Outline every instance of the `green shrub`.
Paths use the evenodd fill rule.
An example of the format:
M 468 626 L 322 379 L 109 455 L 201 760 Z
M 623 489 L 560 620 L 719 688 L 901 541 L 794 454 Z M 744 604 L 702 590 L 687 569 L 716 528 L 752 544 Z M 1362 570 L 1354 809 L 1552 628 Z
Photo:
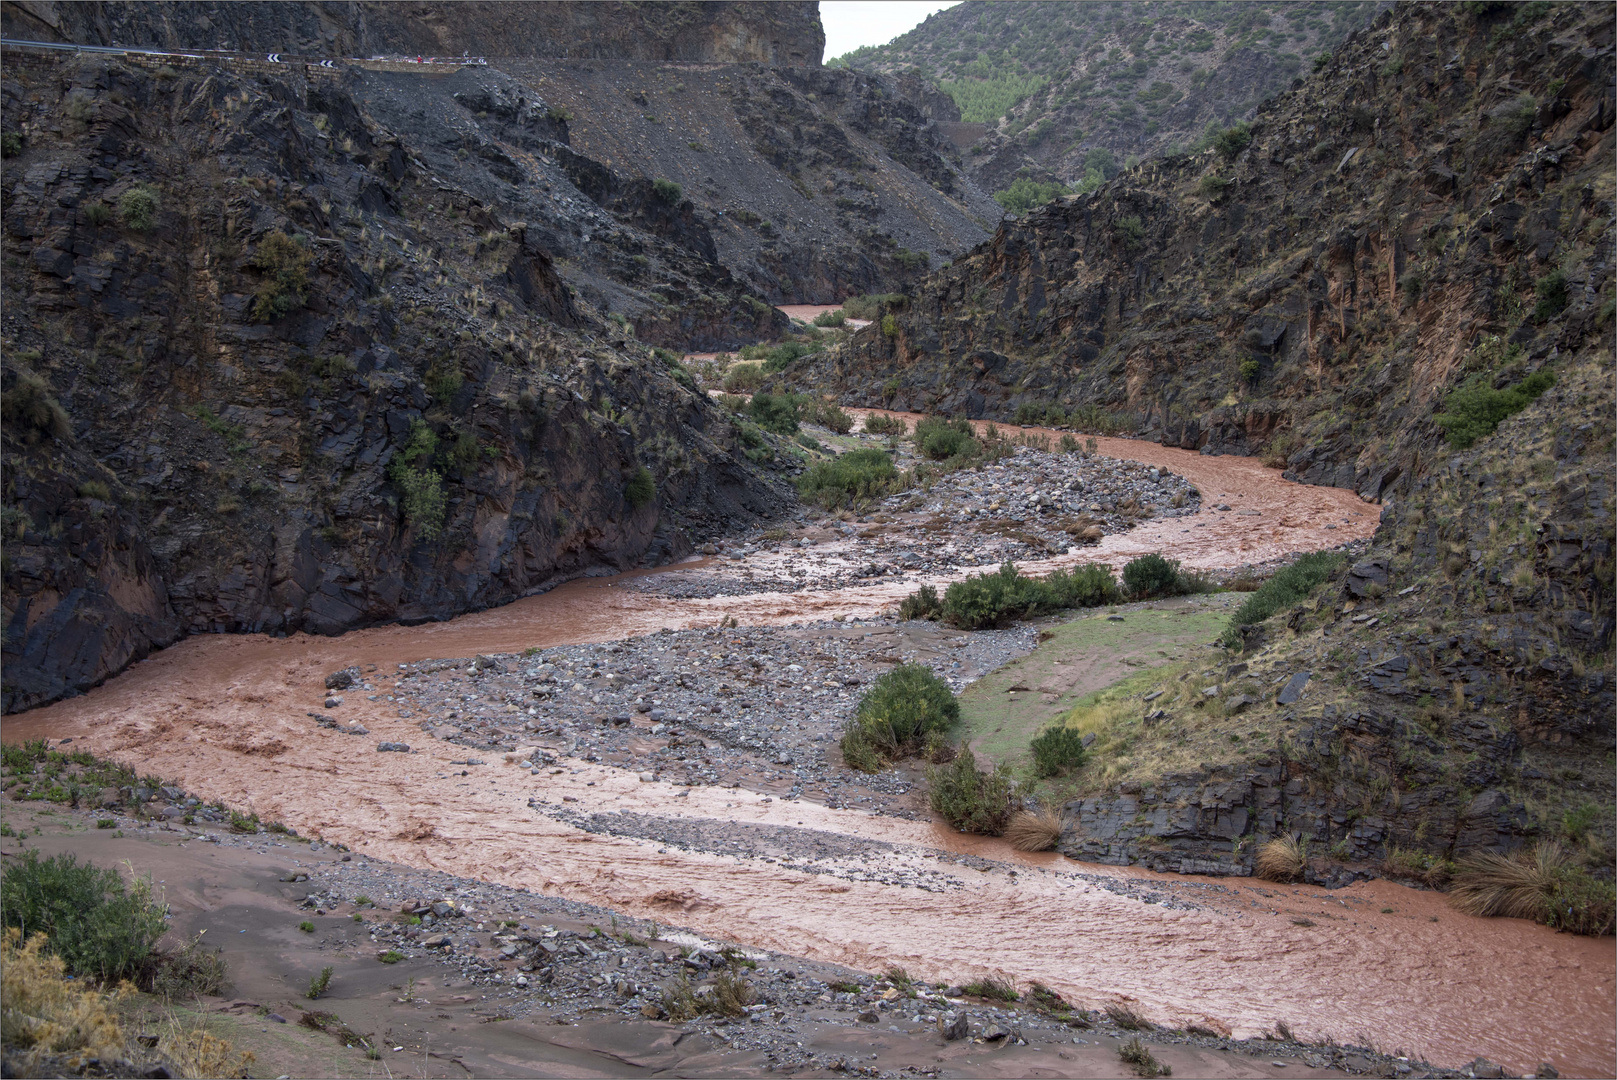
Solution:
M 726 374 L 722 388 L 729 393 L 739 393 L 755 391 L 762 386 L 764 374 L 760 365 L 751 363 L 733 365 Z
M 219 995 L 224 987 L 228 967 L 219 948 L 204 948 L 199 935 L 173 949 L 154 953 L 152 957 L 149 984 L 152 993 L 165 999 L 194 998 L 198 995 Z
M 1231 181 L 1210 173 L 1203 176 L 1199 183 L 1199 190 L 1202 197 L 1210 201 L 1215 201 L 1223 195 L 1230 185 Z
M 875 680 L 846 724 L 841 742 L 844 757 L 850 766 L 868 772 L 877 771 L 888 762 L 914 753 L 924 745 L 929 734 L 945 735 L 959 720 L 959 705 L 947 684 L 923 664 L 902 664 Z
M 1433 419 L 1445 432 L 1449 442 L 1455 449 L 1467 449 L 1479 439 L 1492 433 L 1503 420 L 1525 408 L 1555 383 L 1554 374 L 1546 370 L 1541 370 L 1528 376 L 1516 385 L 1497 390 L 1487 385 L 1487 375 L 1477 375 L 1448 395 L 1444 412 L 1434 415 Z
M 1129 595 L 1139 598 L 1176 594 L 1181 591 L 1179 587 L 1181 576 L 1178 563 L 1155 553 L 1151 553 L 1135 558 L 1125 565 L 1122 574 L 1123 584 Z
M 979 452 L 982 446 L 974 439 L 972 425 L 964 419 L 952 420 L 929 415 L 916 422 L 912 438 L 917 449 L 924 456 L 932 460 L 945 460 L 956 457 L 973 456 Z
M 1255 385 L 1261 377 L 1261 362 L 1255 358 L 1249 358 L 1240 362 L 1239 369 L 1242 379 L 1250 385 Z
M 1125 245 L 1131 249 L 1138 246 L 1144 235 L 1144 226 L 1139 216 L 1135 215 L 1125 215 L 1117 219 L 1117 229 L 1124 239 Z
M 102 201 L 95 201 L 85 207 L 85 217 L 88 223 L 94 226 L 99 227 L 106 225 L 112 218 L 112 209 Z
M 11 430 L 21 435 L 24 442 L 34 443 L 47 436 L 58 440 L 66 440 L 71 435 L 71 425 L 64 409 L 52 395 L 45 380 L 30 372 L 19 372 L 13 385 L 0 396 L 0 416 Z
M 1331 577 L 1345 561 L 1345 556 L 1335 552 L 1312 552 L 1301 556 L 1276 572 L 1244 601 L 1232 616 L 1221 640 L 1229 648 L 1240 648 L 1242 640 L 1238 629 L 1242 626 L 1260 623 L 1278 612 L 1301 602 L 1317 586 Z
M 854 421 L 852 416 L 834 403 L 823 399 L 807 398 L 801 405 L 803 418 L 808 421 L 819 424 L 839 434 L 846 434 L 851 431 Z
M 437 437 L 421 418 L 413 420 L 409 442 L 389 463 L 389 477 L 403 494 L 402 506 L 406 520 L 414 528 L 421 539 L 431 540 L 441 534 L 446 510 L 446 500 L 442 487 L 442 474 L 429 466 L 438 446 Z
M 1021 216 L 1033 208 L 1071 193 L 1065 185 L 1058 182 L 1040 183 L 1027 177 L 1017 177 L 1008 188 L 993 193 L 993 199 L 1012 215 Z
M 1030 741 L 1030 750 L 1036 771 L 1042 777 L 1052 777 L 1064 774 L 1083 765 L 1087 754 L 1081 732 L 1074 728 L 1057 725 L 1046 728 Z
M 891 294 L 868 294 L 855 297 L 844 302 L 842 310 L 846 317 L 864 320 L 876 320 L 886 313 L 903 307 L 907 302 L 908 297 L 903 294 L 889 293 Z
M 307 295 L 310 254 L 300 243 L 278 230 L 264 235 L 253 257 L 251 264 L 267 275 L 256 290 L 253 317 L 265 321 L 272 321 L 304 305 Z
M 323 996 L 329 986 L 333 973 L 333 967 L 325 966 L 317 976 L 312 977 L 305 996 L 311 1000 L 316 1000 Z M 397 962 L 386 960 L 384 956 L 384 962 Z
M 642 465 L 637 467 L 625 487 L 624 496 L 634 509 L 641 509 L 650 504 L 655 497 L 655 482 L 648 468 Z
M 1117 601 L 1119 595 L 1117 585 L 1106 567 L 1088 563 L 1071 571 L 1058 570 L 1042 580 L 1021 575 L 1013 563 L 1007 562 L 997 571 L 971 576 L 950 585 L 943 596 L 941 616 L 949 624 L 966 630 L 1007 625 L 1012 622 L 1068 608 L 1096 606 Z
M 749 415 L 760 428 L 782 435 L 795 435 L 799 429 L 797 398 L 791 394 L 775 395 L 760 390 L 754 394 L 748 406 Z
M 908 433 L 909 427 L 904 418 L 879 414 L 868 414 L 864 420 L 863 431 L 869 434 L 880 435 L 889 435 L 902 437 Z
M 653 182 L 653 190 L 658 199 L 670 206 L 675 206 L 679 204 L 684 196 L 681 185 L 665 178 L 659 178 Z
M 22 152 L 24 143 L 21 133 L 12 131 L 0 135 L 0 157 L 11 158 L 18 156 Z
M 1565 273 L 1558 269 L 1539 279 L 1535 284 L 1536 301 L 1533 315 L 1535 322 L 1541 324 L 1558 315 L 1564 310 L 1568 302 L 1568 291 Z
M 1251 144 L 1253 138 L 1250 125 L 1244 122 L 1239 122 L 1220 131 L 1213 139 L 1213 146 L 1228 160 L 1233 160 Z
M 1014 782 L 1003 764 L 990 773 L 978 772 L 974 755 L 969 747 L 962 747 L 954 759 L 946 765 L 929 767 L 926 771 L 929 801 L 932 809 L 959 831 L 994 836 L 1003 835 L 1014 809 Z
M 126 227 L 138 232 L 148 232 L 154 227 L 156 215 L 160 206 L 160 199 L 157 190 L 147 184 L 138 184 L 126 190 L 120 197 L 118 205 L 120 219 Z
M 71 853 L 40 859 L 38 851 L 29 849 L 7 867 L 0 881 L 0 917 L 5 925 L 19 927 L 25 937 L 38 932 L 49 935 L 48 947 L 73 973 L 107 982 L 137 978 L 147 971 L 154 946 L 165 930 L 166 906 L 152 902 L 150 881 L 137 877 L 128 887 L 116 870 L 79 862 Z
M 846 316 L 842 310 L 830 310 L 819 313 L 813 320 L 813 325 L 820 327 L 841 327 L 845 325 Z
M 404 954 L 394 949 L 389 949 L 378 956 L 379 961 L 385 964 L 394 964 L 405 958 Z
M 305 933 L 314 933 L 316 928 L 312 921 L 304 920 L 298 924 L 298 930 Z
M 814 463 L 798 480 L 798 488 L 804 499 L 829 509 L 834 509 L 857 501 L 878 498 L 902 489 L 902 478 L 889 455 L 878 449 L 867 448 L 853 450 L 835 457 Z
M 890 338 L 896 338 L 901 330 L 895 316 L 888 314 L 882 317 L 881 322 L 881 329 L 883 334 Z
M 936 589 L 930 585 L 924 585 L 900 602 L 899 617 L 905 621 L 921 619 L 935 620 L 941 615 L 942 605 Z
M 78 484 L 77 493 L 80 497 L 105 501 L 109 501 L 111 497 L 110 487 L 104 482 L 97 480 L 88 480 Z

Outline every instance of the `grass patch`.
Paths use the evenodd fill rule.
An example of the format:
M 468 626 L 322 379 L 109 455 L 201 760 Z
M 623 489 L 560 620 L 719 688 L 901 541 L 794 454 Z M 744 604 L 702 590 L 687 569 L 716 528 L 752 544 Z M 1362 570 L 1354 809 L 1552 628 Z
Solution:
M 967 995 L 983 999 L 1006 1002 L 1014 1002 L 1020 999 L 1020 995 L 1016 989 L 1014 982 L 1004 977 L 990 975 L 962 985 L 962 991 Z
M 385 964 L 395 964 L 405 958 L 404 954 L 396 950 L 389 949 L 378 956 L 379 961 Z
M 1171 1075 L 1171 1068 L 1157 1059 L 1137 1036 L 1119 1046 L 1118 1053 L 1121 1060 L 1132 1067 L 1138 1076 L 1148 1078 Z
M 1048 850 L 1056 846 L 1061 836 L 1063 823 L 1058 813 L 1050 807 L 1042 807 L 1035 811 L 1019 811 L 1012 816 L 1003 834 L 1015 850 L 1028 852 Z
M 907 435 L 910 429 L 908 423 L 901 417 L 873 413 L 865 417 L 862 430 L 867 434 L 900 437 Z
M 1240 627 L 1260 623 L 1277 613 L 1303 601 L 1313 589 L 1334 575 L 1345 562 L 1346 556 L 1336 552 L 1312 552 L 1301 556 L 1275 573 L 1236 609 L 1220 639 L 1228 648 L 1240 648 L 1242 643 Z
M 876 499 L 905 489 L 908 485 L 908 475 L 897 470 L 890 455 L 879 449 L 861 448 L 815 463 L 798 480 L 799 493 L 804 500 L 829 509 L 834 509 Z
M 992 772 L 982 772 L 977 769 L 975 756 L 969 747 L 962 747 L 952 762 L 939 766 L 929 766 L 926 772 L 929 802 L 933 810 L 959 831 L 994 836 L 1004 835 L 1011 818 L 1016 800 L 1014 781 L 1006 765 L 996 766 Z
M 1541 842 L 1531 851 L 1509 856 L 1487 851 L 1473 853 L 1457 861 L 1450 904 L 1465 914 L 1533 919 L 1566 932 L 1598 936 L 1612 933 L 1616 903 L 1612 883 L 1592 877 L 1586 870 L 1573 864 L 1566 852 L 1554 842 Z
M 1291 835 L 1286 835 L 1267 842 L 1258 850 L 1253 867 L 1255 876 L 1270 881 L 1284 883 L 1299 881 L 1307 866 L 1307 841 Z
M 959 706 L 947 683 L 922 664 L 902 664 L 875 680 L 848 721 L 841 740 L 842 755 L 851 768 L 874 773 L 893 760 L 913 754 L 924 746 L 929 736 L 945 736 L 959 721 Z
M 643 465 L 637 467 L 627 483 L 624 492 L 625 498 L 634 509 L 641 509 L 650 504 L 655 498 L 655 482 L 648 468 Z

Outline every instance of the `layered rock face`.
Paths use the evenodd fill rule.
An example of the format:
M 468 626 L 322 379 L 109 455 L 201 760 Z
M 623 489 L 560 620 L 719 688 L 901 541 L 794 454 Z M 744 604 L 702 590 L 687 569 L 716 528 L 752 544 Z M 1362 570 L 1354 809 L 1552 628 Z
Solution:
M 619 2 L 505 2 L 478 0 L 461 3 L 348 1 L 344 2 L 180 2 L 165 4 L 122 2 L 51 3 L 34 0 L 7 0 L 1 9 L 6 37 L 97 45 L 134 45 L 173 49 L 213 49 L 329 57 L 404 55 L 602 58 L 710 63 L 759 63 L 774 67 L 818 67 L 825 43 L 816 3 L 794 1 L 774 3 L 693 2 L 649 5 Z
M 673 334 L 731 342 L 771 334 L 781 317 L 690 248 L 674 222 L 623 225 L 573 188 L 559 164 L 527 154 L 515 134 L 559 147 L 543 101 L 525 98 L 506 144 L 472 136 L 460 119 L 480 110 L 484 83 L 422 80 L 384 75 L 264 77 L 216 65 L 173 67 L 88 57 L 8 61 L 3 106 L 10 147 L 5 162 L 5 709 L 21 709 L 88 686 L 182 634 L 209 631 L 332 632 L 377 621 L 433 619 L 508 601 L 576 573 L 670 559 L 699 538 L 784 509 L 784 485 L 742 454 L 736 427 L 673 362 L 603 318 L 586 294 L 637 292 L 614 268 L 640 261 L 665 268 L 664 286 L 688 301 L 667 320 Z

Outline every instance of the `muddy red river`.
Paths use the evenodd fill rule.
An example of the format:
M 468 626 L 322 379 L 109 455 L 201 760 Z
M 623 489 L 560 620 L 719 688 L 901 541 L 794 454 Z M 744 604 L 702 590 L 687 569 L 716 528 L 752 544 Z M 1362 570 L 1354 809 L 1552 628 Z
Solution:
M 382 676 L 397 663 L 621 638 L 658 629 L 711 626 L 725 616 L 759 626 L 879 611 L 915 585 L 673 601 L 619 587 L 623 579 L 601 577 L 442 624 L 361 630 L 337 638 L 216 636 L 187 639 L 81 697 L 6 719 L 4 739 L 61 738 L 179 782 L 203 799 L 218 799 L 379 857 L 599 903 L 727 940 L 877 970 L 895 962 L 926 978 L 957 981 L 988 973 L 1044 982 L 1086 1006 L 1124 998 L 1153 1020 L 1257 1034 L 1283 1021 L 1301 1036 L 1364 1043 L 1456 1066 L 1480 1053 L 1520 1073 L 1548 1060 L 1566 1075 L 1611 1075 L 1617 1068 L 1612 940 L 1559 935 L 1531 922 L 1459 916 L 1438 896 L 1378 881 L 1335 891 L 1227 879 L 1161 878 L 1180 897 L 1188 884 L 1204 886 L 1192 906 L 1151 903 L 1098 886 L 1096 874 L 1150 879 L 1150 874 L 1075 864 L 1057 855 L 1018 856 L 999 841 L 962 838 L 937 826 L 721 788 L 642 783 L 632 772 L 571 760 L 574 771 L 544 777 L 495 766 L 470 782 L 442 775 L 465 749 L 424 737 L 417 725 L 356 694 L 346 718 L 363 720 L 373 738 L 362 740 L 310 725 L 327 671 L 352 664 L 376 663 Z M 1209 457 L 1128 440 L 1103 439 L 1100 452 L 1166 467 L 1194 482 L 1204 495 L 1201 514 L 1149 523 L 1049 566 L 1156 550 L 1196 567 L 1238 566 L 1371 535 L 1378 513 L 1349 492 L 1291 484 L 1249 458 Z M 583 811 L 619 811 L 813 828 L 901 845 L 884 857 L 936 870 L 936 852 L 966 850 L 1020 866 L 1018 873 L 961 871 L 959 885 L 938 892 L 803 873 L 761 860 L 717 856 L 584 832 L 528 809 L 536 793 L 555 803 L 571 795 Z M 409 741 L 419 753 L 377 754 L 375 739 Z

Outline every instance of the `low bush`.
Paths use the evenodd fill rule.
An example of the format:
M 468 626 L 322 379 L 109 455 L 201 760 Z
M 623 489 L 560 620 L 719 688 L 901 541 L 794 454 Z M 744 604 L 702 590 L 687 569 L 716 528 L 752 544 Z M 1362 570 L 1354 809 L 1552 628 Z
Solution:
M 1317 586 L 1332 576 L 1343 564 L 1346 556 L 1335 552 L 1312 552 L 1301 556 L 1275 573 L 1244 601 L 1232 616 L 1220 640 L 1229 648 L 1240 648 L 1242 643 L 1240 627 L 1262 622 L 1271 616 L 1300 602 Z
M 1012 981 L 1002 976 L 989 975 L 962 985 L 961 990 L 967 995 L 989 1000 L 1012 1002 L 1019 1000 L 1020 996 Z
M 753 396 L 748 407 L 748 412 L 753 421 L 761 428 L 782 435 L 795 435 L 799 430 L 798 404 L 796 396 L 789 394 L 777 395 L 758 390 Z
M 305 995 L 309 1000 L 316 1000 L 323 996 L 329 986 L 333 973 L 333 967 L 327 966 L 322 968 L 319 974 L 311 978 L 310 983 Z
M 71 425 L 67 413 L 50 392 L 50 388 L 44 379 L 30 372 L 18 372 L 15 379 L 0 397 L 0 416 L 11 431 L 20 435 L 23 441 L 32 444 L 45 437 L 61 440 L 67 439 L 71 433 Z
M 941 601 L 935 588 L 930 585 L 924 585 L 900 602 L 899 613 L 900 618 L 907 621 L 920 619 L 935 620 L 940 616 L 942 608 Z
M 438 449 L 438 438 L 424 420 L 418 418 L 413 421 L 410 436 L 405 446 L 393 458 L 388 467 L 388 475 L 402 495 L 401 506 L 406 520 L 420 539 L 432 540 L 441 534 L 446 512 L 447 501 L 442 486 L 442 474 L 430 465 Z M 232 828 L 236 827 L 236 815 L 232 815 Z M 252 831 L 257 831 L 255 821 Z
M 308 272 L 311 256 L 304 246 L 282 232 L 272 231 L 261 239 L 251 264 L 266 274 L 255 293 L 253 317 L 268 322 L 281 317 L 305 304 L 308 288 Z
M 1227 179 L 1210 173 L 1203 176 L 1199 183 L 1199 191 L 1202 197 L 1209 201 L 1215 201 L 1222 196 L 1232 183 Z
M 833 402 L 822 398 L 804 397 L 799 404 L 801 416 L 804 421 L 821 425 L 838 434 L 847 434 L 852 430 L 853 417 Z
M 830 510 L 891 494 L 904 488 L 904 477 L 895 467 L 890 456 L 879 449 L 863 447 L 816 463 L 803 473 L 798 482 L 799 491 L 803 499 Z
M 756 998 L 755 990 L 747 978 L 723 971 L 708 984 L 694 985 L 683 975 L 662 989 L 662 1006 L 669 1019 L 675 1022 L 685 1022 L 707 1014 L 736 1020 L 745 1015 L 747 1008 Z
M 634 509 L 642 509 L 654 500 L 656 491 L 654 479 L 648 468 L 642 465 L 634 471 L 626 485 L 624 492 L 625 498 Z
M 1062 819 L 1052 808 L 1041 808 L 1036 811 L 1019 811 L 1012 816 L 1005 830 L 1005 836 L 1015 850 L 1028 852 L 1049 850 L 1059 842 L 1062 830 Z
M 929 415 L 916 422 L 912 437 L 917 450 L 924 456 L 937 462 L 953 458 L 974 456 L 981 451 L 981 446 L 974 437 L 971 422 L 964 420 L 950 420 Z
M 1148 553 L 1132 560 L 1126 564 L 1122 572 L 1123 586 L 1130 596 L 1139 599 L 1180 594 L 1188 590 L 1183 587 L 1184 579 L 1177 561 L 1169 560 L 1156 553 Z
M 659 178 L 653 182 L 653 190 L 658 199 L 667 205 L 674 206 L 678 205 L 683 197 L 683 191 L 681 185 L 665 178 Z
M 1228 160 L 1232 160 L 1251 144 L 1253 138 L 1250 124 L 1239 122 L 1217 133 L 1212 140 L 1213 146 Z
M 907 295 L 896 294 L 869 294 L 855 297 L 845 301 L 842 307 L 842 311 L 845 317 L 863 320 L 874 320 L 891 310 L 904 306 L 907 302 Z
M 139 232 L 148 232 L 154 227 L 156 216 L 160 206 L 160 198 L 156 189 L 146 184 L 137 184 L 126 190 L 119 198 L 118 209 L 120 219 L 127 228 Z
M 909 426 L 903 418 L 879 413 L 867 414 L 864 420 L 863 431 L 867 434 L 903 437 L 909 432 Z
M 1477 376 L 1448 394 L 1444 412 L 1434 415 L 1434 422 L 1444 429 L 1449 443 L 1456 449 L 1467 449 L 1481 438 L 1492 433 L 1503 420 L 1525 408 L 1556 383 L 1552 372 L 1541 370 L 1528 376 L 1516 385 L 1502 389 L 1495 389 L 1486 384 L 1486 376 Z
M 143 977 L 148 972 L 154 945 L 166 929 L 166 907 L 152 901 L 150 881 L 138 877 L 128 886 L 116 870 L 79 862 L 71 853 L 40 859 L 38 851 L 29 849 L 6 869 L 0 881 L 0 921 L 27 934 L 43 933 L 49 937 L 47 948 L 64 962 L 70 972 L 108 982 Z
M 895 316 L 891 314 L 887 314 L 882 317 L 880 325 L 883 335 L 890 338 L 896 338 L 900 332 L 900 325 Z
M 944 595 L 940 613 L 943 620 L 956 627 L 966 629 L 1003 626 L 1015 621 L 1069 608 L 1094 606 L 1114 602 L 1119 598 L 1118 588 L 1109 571 L 1099 564 L 1086 564 L 1070 571 L 1058 570 L 1042 580 L 1023 576 L 1012 563 L 1007 562 L 997 571 L 970 576 L 949 586 Z
M 1119 1046 L 1118 1053 L 1121 1060 L 1132 1067 L 1138 1076 L 1145 1078 L 1166 1077 L 1172 1075 L 1170 1067 L 1156 1058 L 1137 1035 Z
M 149 986 L 152 993 L 169 1000 L 181 998 L 220 994 L 225 986 L 227 967 L 220 948 L 205 948 L 199 935 L 175 948 L 154 953 L 150 967 Z
M 762 386 L 764 373 L 760 365 L 753 363 L 740 363 L 732 366 L 726 373 L 723 383 L 723 389 L 733 394 L 755 391 Z
M 1087 756 L 1082 733 L 1076 729 L 1058 724 L 1046 728 L 1031 740 L 1029 746 L 1036 771 L 1042 777 L 1053 777 L 1065 774 L 1083 765 Z
M 845 325 L 847 316 L 840 310 L 832 310 L 819 313 L 813 320 L 813 324 L 818 327 L 841 327 Z
M 947 683 L 922 664 L 902 664 L 875 680 L 847 722 L 840 744 L 846 763 L 859 771 L 876 772 L 889 762 L 918 752 L 933 734 L 946 735 L 959 721 L 959 705 Z
M 929 801 L 932 809 L 959 831 L 996 836 L 1004 835 L 1015 807 L 1015 784 L 1009 772 L 1002 764 L 989 773 L 977 770 L 975 756 L 969 747 L 962 747 L 952 761 L 940 766 L 929 766 L 926 772 Z
M 1535 284 L 1536 301 L 1534 311 L 1534 321 L 1541 324 L 1561 313 L 1567 305 L 1569 297 L 1565 272 L 1558 269 L 1537 280 Z
M 1256 876 L 1265 880 L 1284 883 L 1300 880 L 1307 866 L 1307 842 L 1291 834 L 1270 841 L 1260 847 L 1255 858 L 1253 871 Z

